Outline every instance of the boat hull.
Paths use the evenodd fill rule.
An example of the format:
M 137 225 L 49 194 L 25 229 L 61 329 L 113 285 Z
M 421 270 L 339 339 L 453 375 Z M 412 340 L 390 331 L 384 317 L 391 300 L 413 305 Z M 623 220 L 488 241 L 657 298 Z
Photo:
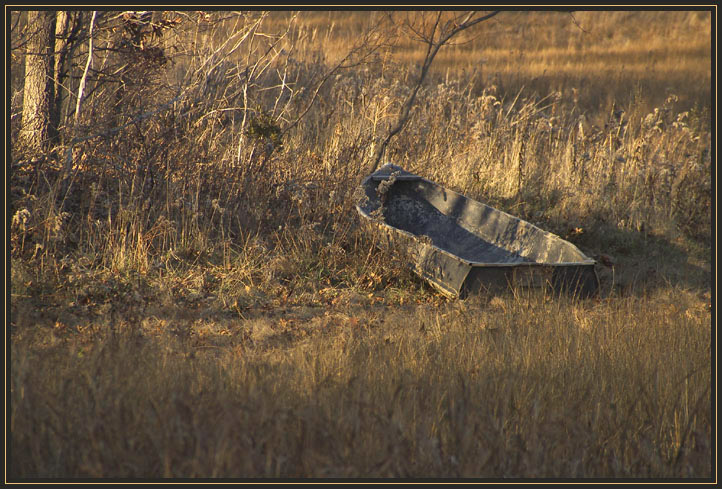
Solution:
M 585 255 L 571 243 L 518 218 L 452 191 L 394 165 L 386 165 L 364 179 L 356 207 L 367 230 L 375 236 L 379 245 L 403 255 L 415 272 L 449 297 L 465 297 L 471 294 L 488 293 L 509 287 L 546 287 L 585 297 L 596 293 L 599 282 L 594 267 L 595 261 Z

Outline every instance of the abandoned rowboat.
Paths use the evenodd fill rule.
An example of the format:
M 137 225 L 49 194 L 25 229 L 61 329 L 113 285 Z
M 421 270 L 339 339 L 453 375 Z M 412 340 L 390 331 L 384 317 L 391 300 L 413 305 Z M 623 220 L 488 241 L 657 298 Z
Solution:
M 510 286 L 535 287 L 546 287 L 586 297 L 595 293 L 599 284 L 594 260 L 586 256 L 574 245 L 553 234 L 497 209 L 468 198 L 394 165 L 387 164 L 364 179 L 356 206 L 364 224 L 378 239 L 378 244 L 406 257 L 415 271 L 445 295 L 453 298 L 497 290 Z

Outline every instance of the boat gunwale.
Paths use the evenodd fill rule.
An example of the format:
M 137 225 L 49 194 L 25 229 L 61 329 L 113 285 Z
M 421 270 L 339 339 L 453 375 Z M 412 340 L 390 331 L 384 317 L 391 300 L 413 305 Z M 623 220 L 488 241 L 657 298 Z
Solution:
M 597 262 L 591 258 L 585 261 L 577 262 L 523 262 L 509 263 L 487 262 L 470 261 L 433 244 L 425 244 L 462 263 L 476 268 L 491 267 L 565 267 L 594 266 Z M 576 245 L 556 235 L 520 218 L 449 189 L 418 175 L 394 175 L 395 180 L 402 181 L 423 181 L 441 189 L 459 196 L 467 200 L 472 201 L 517 220 L 526 223 L 542 232 L 575 248 L 581 255 L 586 256 Z M 419 240 L 419 235 L 398 228 L 381 219 L 375 218 L 362 209 L 358 203 L 354 204 L 358 212 L 370 222 L 382 225 L 415 240 Z M 381 181 L 390 179 L 393 175 L 381 175 L 371 174 L 362 181 L 361 186 L 365 187 L 369 180 Z

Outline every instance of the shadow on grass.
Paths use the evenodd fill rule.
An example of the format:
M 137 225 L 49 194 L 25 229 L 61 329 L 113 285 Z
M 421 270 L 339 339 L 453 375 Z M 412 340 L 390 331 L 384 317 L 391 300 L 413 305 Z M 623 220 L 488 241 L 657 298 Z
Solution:
M 607 225 L 600 225 L 577 236 L 563 236 L 597 261 L 596 267 L 600 280 L 600 291 L 602 295 L 614 294 L 642 296 L 660 288 L 680 287 L 704 294 L 711 290 L 712 277 L 711 268 L 711 246 L 681 236 L 674 240 L 664 236 L 654 235 L 638 231 L 620 229 Z

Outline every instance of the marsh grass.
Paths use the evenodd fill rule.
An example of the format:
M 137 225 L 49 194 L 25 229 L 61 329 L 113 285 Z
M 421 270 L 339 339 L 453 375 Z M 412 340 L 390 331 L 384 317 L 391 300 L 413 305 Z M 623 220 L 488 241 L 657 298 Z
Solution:
M 188 96 L 171 109 L 75 147 L 70 191 L 63 194 L 63 161 L 50 155 L 35 160 L 14 146 L 9 194 L 11 281 L 9 336 L 9 478 L 196 477 L 611 477 L 701 478 L 712 477 L 711 342 L 711 172 L 709 12 L 580 12 L 574 19 L 559 13 L 509 13 L 442 51 L 415 104 L 408 127 L 390 144 L 386 160 L 537 224 L 574 243 L 590 256 L 611 255 L 612 267 L 597 267 L 603 283 L 599 297 L 581 301 L 520 289 L 495 296 L 448 302 L 410 272 L 400 257 L 380 250 L 358 226 L 353 193 L 409 91 L 419 47 L 402 39 L 329 78 L 300 122 L 286 133 L 278 132 L 310 102 L 308 95 L 361 32 L 380 23 L 380 13 L 303 12 L 289 25 L 290 14 L 277 12 L 261 19 L 262 32 L 283 33 L 287 56 L 246 89 L 253 101 L 243 100 L 243 63 L 255 60 L 223 47 L 240 23 L 236 16 L 210 30 L 180 29 L 162 42 L 186 46 L 179 59 L 127 94 L 133 110 L 146 111 L 171 98 L 173 83 L 183 83 Z M 301 96 L 278 97 L 277 75 L 286 72 Z M 108 101 L 100 94 L 86 103 L 100 112 Z M 191 35 L 198 41 L 192 49 L 179 42 Z M 215 69 L 193 72 L 210 59 Z M 132 110 L 105 115 L 131 118 Z

